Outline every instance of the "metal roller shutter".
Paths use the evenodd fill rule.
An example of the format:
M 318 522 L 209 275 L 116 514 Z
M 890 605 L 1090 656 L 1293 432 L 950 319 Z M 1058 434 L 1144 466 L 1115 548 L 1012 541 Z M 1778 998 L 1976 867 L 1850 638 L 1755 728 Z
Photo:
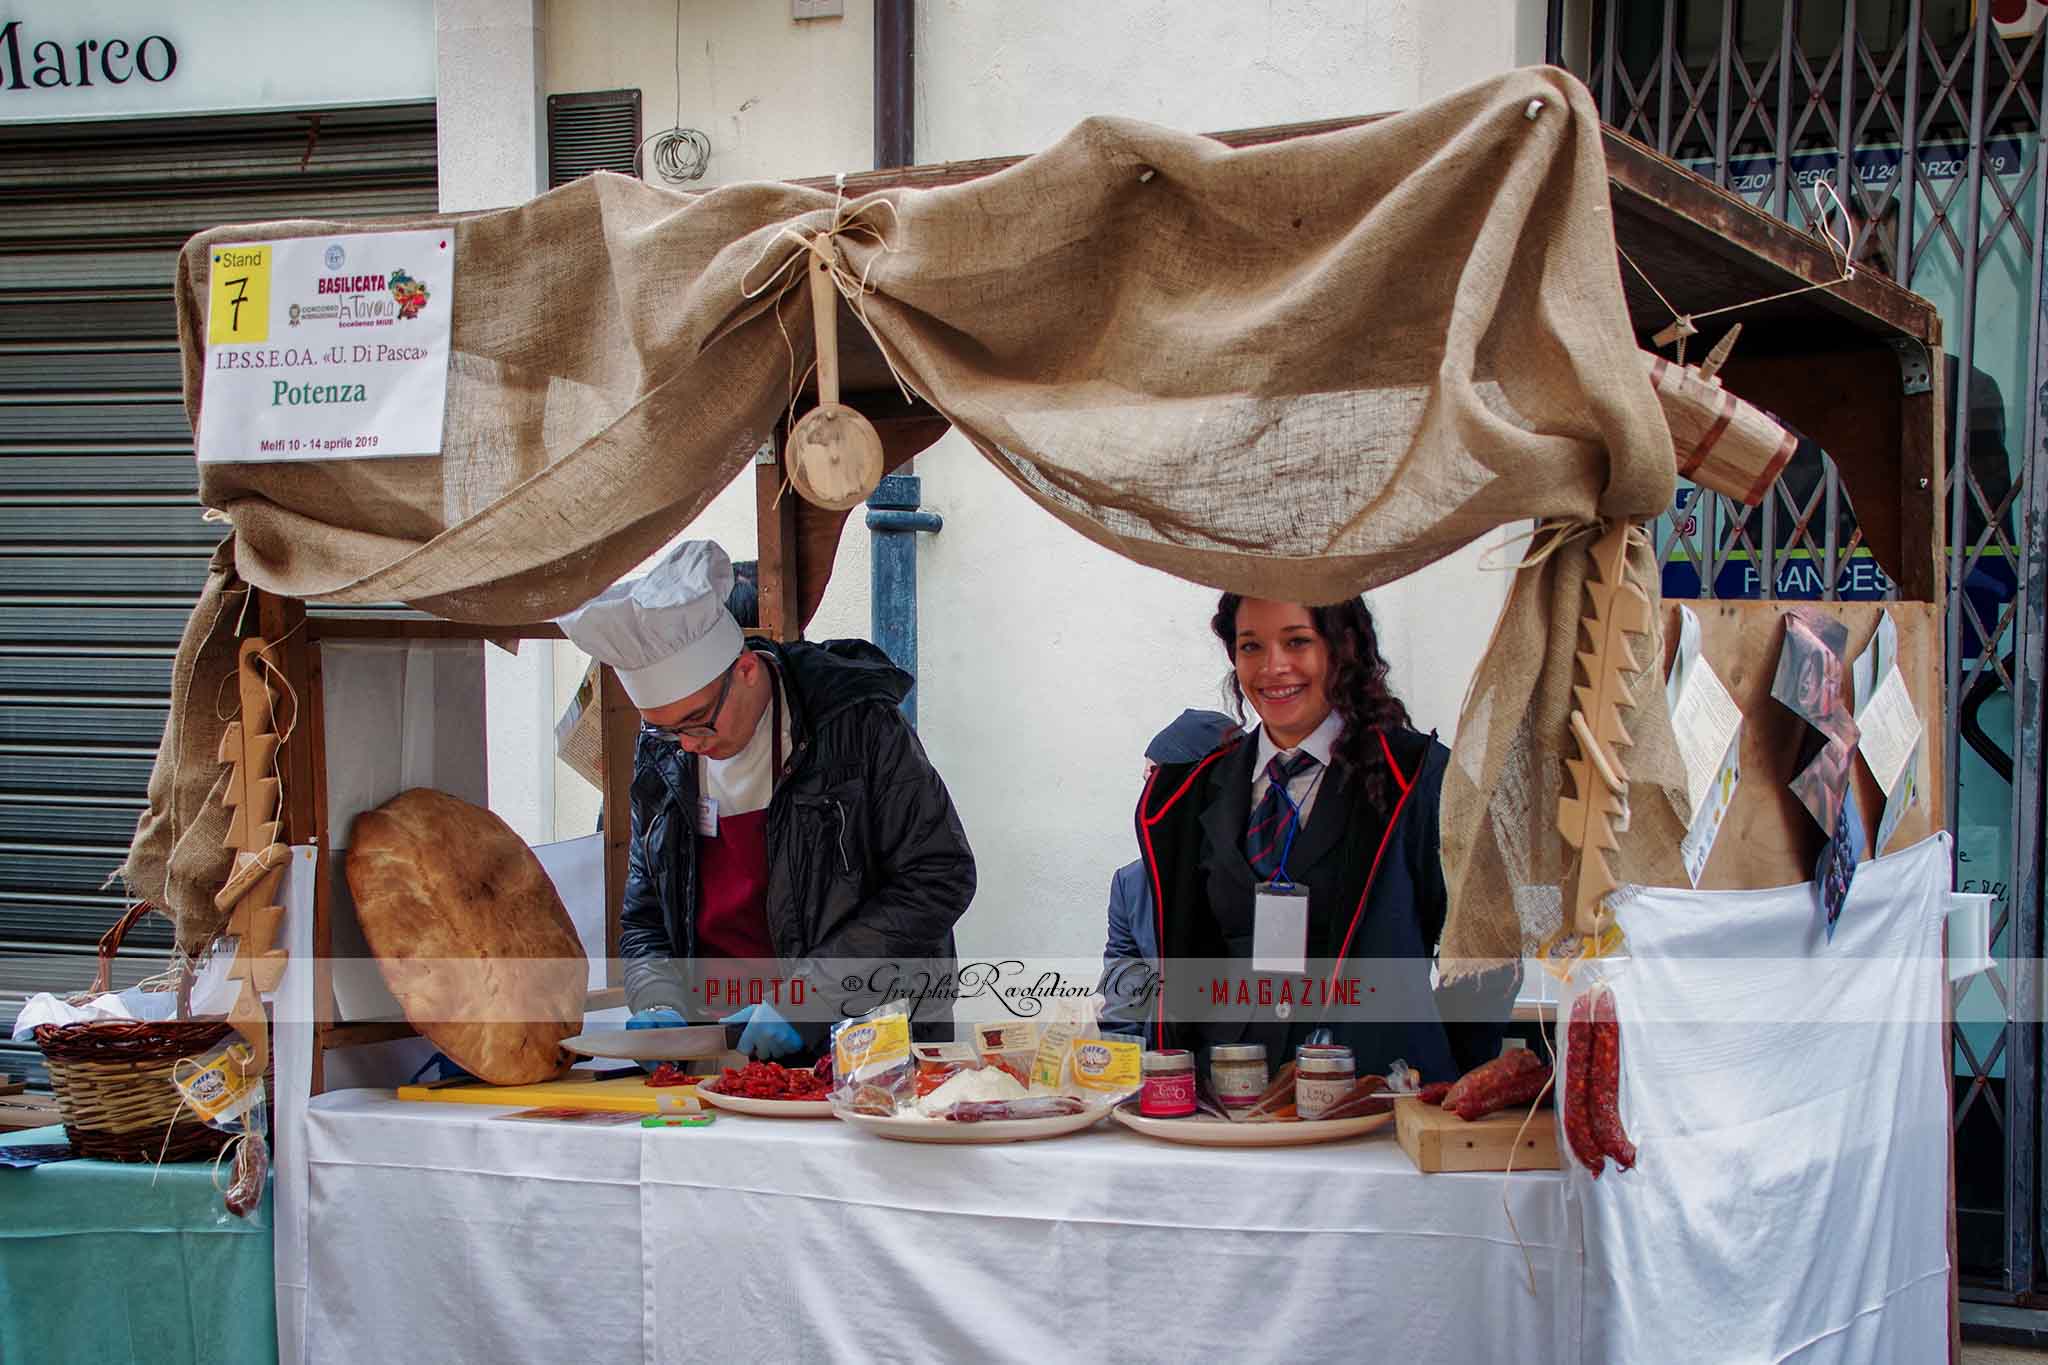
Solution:
M 5 1041 L 23 998 L 38 990 L 82 990 L 94 974 L 94 943 L 122 910 L 118 892 L 100 888 L 122 857 L 144 800 L 151 759 L 165 719 L 172 654 L 220 529 L 200 519 L 189 429 L 181 401 L 172 280 L 177 249 L 191 233 L 220 223 L 314 216 L 358 220 L 435 210 L 435 112 L 428 106 L 0 128 L 0 1071 L 43 1080 L 39 1053 Z M 168 924 L 152 916 L 136 928 L 116 965 L 118 986 L 162 968 L 170 941 Z

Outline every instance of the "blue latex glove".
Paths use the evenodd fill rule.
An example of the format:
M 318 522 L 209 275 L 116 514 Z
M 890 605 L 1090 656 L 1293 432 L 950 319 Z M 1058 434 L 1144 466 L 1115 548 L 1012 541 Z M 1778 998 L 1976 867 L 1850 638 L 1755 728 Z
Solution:
M 770 1005 L 765 1003 L 746 1007 L 721 1019 L 722 1024 L 745 1023 L 736 1050 L 746 1055 L 765 1060 L 776 1058 L 796 1051 L 800 1045 L 799 1033 Z
M 680 1012 L 670 1007 L 660 1006 L 636 1011 L 629 1016 L 625 1026 L 629 1030 L 636 1030 L 685 1026 L 687 1021 Z M 645 1073 L 652 1075 L 662 1063 L 637 1060 L 636 1065 Z

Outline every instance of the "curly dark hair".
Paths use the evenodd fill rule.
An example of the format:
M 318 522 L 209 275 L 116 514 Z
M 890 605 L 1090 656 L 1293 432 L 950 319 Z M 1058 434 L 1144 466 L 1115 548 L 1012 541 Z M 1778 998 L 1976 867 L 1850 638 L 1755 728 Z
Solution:
M 1369 800 L 1382 812 L 1392 810 L 1396 788 L 1375 731 L 1409 725 L 1408 709 L 1388 688 L 1389 664 L 1380 652 L 1372 616 L 1362 597 L 1337 603 L 1308 606 L 1311 623 L 1329 646 L 1332 665 L 1325 686 L 1333 708 L 1343 720 L 1343 731 L 1332 752 L 1332 766 L 1341 773 L 1357 775 Z M 1226 592 L 1221 595 L 1210 625 L 1233 665 L 1225 680 L 1240 723 L 1246 719 L 1246 699 L 1235 671 L 1236 619 L 1243 596 Z

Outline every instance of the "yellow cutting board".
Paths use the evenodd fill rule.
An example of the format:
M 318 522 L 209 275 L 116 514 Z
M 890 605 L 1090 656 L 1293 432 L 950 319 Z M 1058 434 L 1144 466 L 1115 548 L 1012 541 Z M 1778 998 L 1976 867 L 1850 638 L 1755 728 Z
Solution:
M 651 1087 L 643 1077 L 631 1076 L 597 1080 L 589 1072 L 573 1071 L 567 1077 L 555 1081 L 513 1086 L 497 1086 L 481 1083 L 440 1086 L 411 1085 L 399 1087 L 397 1095 L 400 1100 L 530 1107 L 568 1107 L 620 1112 L 658 1113 L 658 1096 L 665 1094 L 681 1097 L 694 1094 L 694 1086 Z

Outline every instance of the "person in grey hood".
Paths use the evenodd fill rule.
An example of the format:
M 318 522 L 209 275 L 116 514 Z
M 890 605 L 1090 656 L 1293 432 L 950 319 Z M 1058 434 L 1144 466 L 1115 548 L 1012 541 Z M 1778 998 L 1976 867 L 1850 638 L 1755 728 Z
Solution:
M 559 621 L 571 641 L 613 668 L 642 718 L 631 790 L 630 856 L 619 933 L 627 999 L 636 1023 L 718 1021 L 742 1025 L 739 1050 L 763 1058 L 818 1053 L 832 1021 L 902 995 L 912 999 L 917 1037 L 950 1037 L 951 1002 L 942 989 L 956 968 L 953 927 L 976 890 L 975 860 L 947 789 L 898 708 L 914 680 L 867 641 L 748 642 L 725 606 L 734 576 L 725 552 L 712 541 L 682 542 L 642 577 L 623 580 Z

